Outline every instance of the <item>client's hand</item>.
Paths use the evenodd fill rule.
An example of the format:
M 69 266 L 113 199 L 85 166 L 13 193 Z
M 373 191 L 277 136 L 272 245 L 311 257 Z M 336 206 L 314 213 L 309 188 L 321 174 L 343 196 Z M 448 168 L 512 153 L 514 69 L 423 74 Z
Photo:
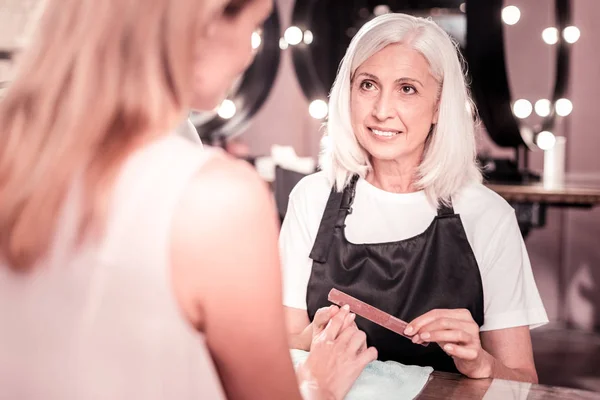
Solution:
M 320 308 L 316 312 L 312 322 L 304 330 L 300 335 L 299 341 L 301 350 L 302 349 L 310 352 L 312 342 L 325 328 L 329 322 L 339 311 L 339 307 L 332 305 L 332 306 Z M 354 317 L 346 320 L 342 329 L 343 330 L 351 326 L 358 329 L 354 321 Z M 365 342 L 359 351 L 364 351 L 367 347 Z
M 353 322 L 355 315 L 350 313 L 346 307 L 336 310 L 335 314 L 324 328 L 316 328 L 312 342 L 310 354 L 304 364 L 300 367 L 301 387 L 305 393 L 316 390 L 322 394 L 325 393 L 327 398 L 339 400 L 343 399 L 367 364 L 377 358 L 377 352 L 375 348 L 366 348 L 366 334 L 359 330 Z

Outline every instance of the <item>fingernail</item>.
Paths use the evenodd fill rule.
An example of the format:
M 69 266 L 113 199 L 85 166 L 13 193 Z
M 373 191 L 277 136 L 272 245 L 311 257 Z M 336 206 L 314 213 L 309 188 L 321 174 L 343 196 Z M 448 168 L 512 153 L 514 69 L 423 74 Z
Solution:
M 412 342 L 415 343 L 417 343 L 419 340 L 419 336 L 418 334 L 416 335 L 412 338 Z
M 447 351 L 451 351 L 453 350 L 453 346 L 449 344 L 445 344 L 447 345 L 444 345 L 444 349 Z
M 350 321 L 353 321 L 355 319 L 356 315 L 357 314 L 351 313 L 350 312 L 349 317 Z
M 405 330 L 405 332 L 403 332 L 407 335 L 410 335 L 413 331 L 413 330 L 412 326 L 408 326 Z
M 430 334 L 428 332 L 424 332 L 426 333 L 423 333 L 420 335 L 422 339 L 426 339 L 425 340 L 430 338 Z
M 350 309 L 350 306 L 347 304 L 345 304 L 342 308 L 347 311 L 351 310 Z

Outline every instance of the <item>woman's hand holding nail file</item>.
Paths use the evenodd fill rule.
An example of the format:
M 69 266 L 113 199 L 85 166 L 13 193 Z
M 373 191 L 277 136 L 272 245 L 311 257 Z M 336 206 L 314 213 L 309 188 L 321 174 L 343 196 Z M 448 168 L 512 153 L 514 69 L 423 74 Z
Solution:
M 385 312 L 367 304 L 334 288 L 329 292 L 328 299 L 331 302 L 341 307 L 345 305 L 350 305 L 350 311 L 364 318 L 411 340 L 411 337 L 403 333 L 408 324 L 405 322 Z M 427 346 L 428 342 L 424 342 L 420 345 Z

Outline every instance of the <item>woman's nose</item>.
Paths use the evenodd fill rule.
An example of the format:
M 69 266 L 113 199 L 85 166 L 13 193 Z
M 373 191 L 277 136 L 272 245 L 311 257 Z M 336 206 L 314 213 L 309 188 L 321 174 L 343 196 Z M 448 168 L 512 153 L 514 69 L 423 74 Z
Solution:
M 372 115 L 378 120 L 383 121 L 392 117 L 394 113 L 394 108 L 392 103 L 388 96 L 382 93 L 378 99 L 374 106 Z

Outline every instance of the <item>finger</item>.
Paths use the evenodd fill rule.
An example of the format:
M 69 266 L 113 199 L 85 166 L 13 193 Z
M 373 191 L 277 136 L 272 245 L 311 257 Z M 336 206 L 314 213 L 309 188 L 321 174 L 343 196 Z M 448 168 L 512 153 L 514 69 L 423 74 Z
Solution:
M 354 325 L 354 326 L 357 330 L 358 328 L 356 325 L 355 320 L 356 314 L 352 313 L 349 313 L 344 321 L 344 323 L 342 327 L 342 331 L 351 326 Z
M 377 360 L 378 354 L 378 352 L 375 347 L 369 347 L 369 348 L 359 354 L 357 358 L 357 363 L 363 367 L 365 366 L 371 362 Z
M 313 325 L 314 333 L 319 333 L 323 330 L 325 326 L 329 321 L 339 310 L 338 306 L 333 306 L 328 307 L 324 307 L 317 310 L 313 319 Z
M 467 347 L 449 343 L 443 346 L 443 349 L 446 353 L 454 358 L 463 360 L 468 361 L 472 361 L 476 359 L 478 354 L 476 349 L 469 348 Z
M 367 348 L 367 342 L 365 341 L 362 345 L 360 349 L 359 348 L 359 353 L 360 353 L 366 350 Z
M 439 318 L 442 310 L 438 309 L 434 309 L 416 318 L 409 323 L 406 328 L 404 332 L 407 335 L 413 335 L 419 332 L 422 326 L 428 325 L 438 318 Z
M 417 335 L 413 337 L 413 341 L 418 337 L 419 342 L 414 343 L 419 343 L 423 341 L 439 343 L 444 342 L 449 343 L 460 344 L 464 344 L 469 345 L 473 343 L 473 336 L 466 332 L 462 330 L 439 330 L 437 331 L 427 332 Z
M 343 325 L 344 325 L 344 321 L 346 317 L 349 313 L 349 305 L 344 305 L 336 314 L 333 318 L 331 318 L 326 327 L 323 331 L 323 334 L 325 334 L 327 340 L 335 340 L 339 334 Z
M 444 330 L 463 330 L 468 333 L 472 335 L 479 334 L 479 328 L 477 324 L 473 321 L 469 322 L 452 318 L 441 317 L 437 319 L 430 323 L 421 327 L 419 331 L 419 335 L 424 339 L 427 339 L 424 336 L 426 333 L 435 331 Z
M 336 340 L 336 343 L 342 346 L 347 346 L 354 333 L 358 331 L 357 325 L 353 323 L 355 318 L 355 314 L 349 313 L 344 322 L 344 326 L 348 327 L 342 328 Z
M 360 352 L 366 348 L 366 341 L 367 337 L 365 333 L 365 332 L 358 330 L 357 329 L 351 337 L 348 343 L 348 349 L 351 351 L 355 353 L 359 353 Z
M 469 311 L 464 309 L 434 309 L 416 318 L 410 322 L 404 332 L 407 335 L 413 335 L 419 332 L 422 327 L 431 323 L 435 320 L 441 318 L 452 318 L 467 321 L 472 320 L 472 317 Z

